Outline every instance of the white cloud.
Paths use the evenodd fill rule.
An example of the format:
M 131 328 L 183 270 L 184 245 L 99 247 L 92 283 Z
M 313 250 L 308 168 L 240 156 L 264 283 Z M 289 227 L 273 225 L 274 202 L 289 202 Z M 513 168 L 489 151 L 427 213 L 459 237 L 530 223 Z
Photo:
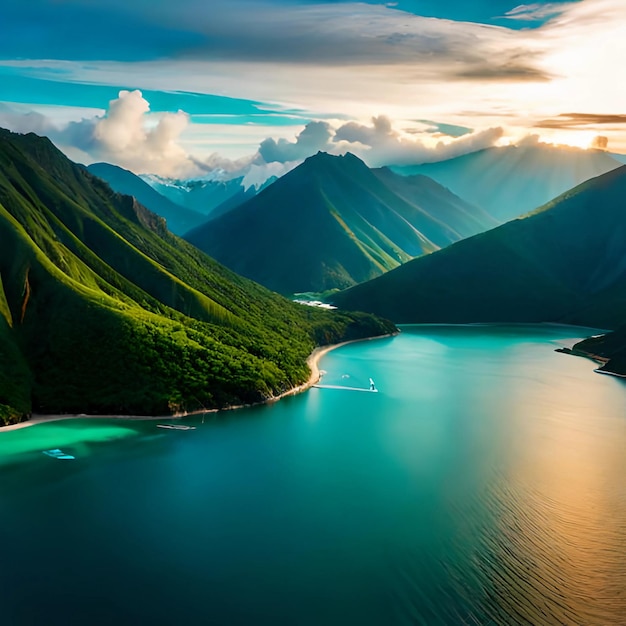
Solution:
M 573 3 L 554 3 L 542 4 L 536 3 L 519 5 L 507 12 L 502 18 L 524 21 L 535 21 L 542 20 L 556 16 L 565 12 L 569 9 L 569 4 L 574 4 Z
M 149 103 L 143 98 L 141 90 L 121 91 L 118 98 L 110 101 L 108 110 L 103 114 L 62 122 L 54 121 L 51 116 L 0 103 L 0 125 L 16 132 L 32 132 L 47 136 L 72 158 L 87 163 L 100 160 L 114 163 L 138 173 L 152 173 L 168 176 L 194 176 L 201 170 L 180 144 L 181 134 L 187 129 L 189 122 L 187 114 L 181 111 L 151 116 Z
M 385 116 L 372 117 L 371 126 L 350 122 L 340 127 L 336 132 L 334 139 L 342 151 L 351 151 L 361 157 L 371 166 L 412 164 L 444 160 L 492 146 L 503 136 L 503 129 L 499 127 L 491 128 L 465 135 L 459 138 L 435 143 L 427 143 L 419 136 L 394 129 L 391 120 Z
M 100 161 L 110 162 L 138 173 L 148 173 L 173 178 L 193 178 L 228 179 L 244 175 L 244 186 L 259 186 L 268 178 L 283 175 L 320 150 L 337 154 L 352 151 L 372 166 L 428 162 L 441 160 L 493 145 L 502 135 L 501 128 L 492 128 L 445 141 L 434 142 L 429 126 L 424 126 L 424 133 L 416 134 L 414 125 L 406 132 L 395 128 L 390 118 L 382 115 L 373 117 L 370 125 L 357 122 L 327 121 L 311 121 L 293 139 L 267 137 L 260 141 L 256 151 L 238 159 L 232 159 L 216 153 L 200 156 L 184 149 L 180 137 L 189 127 L 189 117 L 182 111 L 154 116 L 150 114 L 150 106 L 140 91 L 121 91 L 104 113 L 64 124 L 56 124 L 40 113 L 24 113 L 0 104 L 0 124 L 20 132 L 32 131 L 47 135 L 73 159 L 85 163 Z
M 42 135 L 46 134 L 55 127 L 47 117 L 39 113 L 32 111 L 25 112 L 16 109 L 3 103 L 0 103 L 0 127 L 7 128 L 19 133 L 24 133 L 33 132 Z
M 262 141 L 259 148 L 259 153 L 262 159 L 268 163 L 276 162 L 283 163 L 301 160 L 321 150 L 326 152 L 331 147 L 329 142 L 334 133 L 329 123 L 320 121 L 314 121 L 307 124 L 303 130 L 297 136 L 295 142 L 291 142 L 283 138 L 278 139 L 268 138 Z
M 271 163 L 255 163 L 250 166 L 243 179 L 242 184 L 246 189 L 252 186 L 259 187 L 265 183 L 270 177 L 281 177 L 296 167 L 302 162 L 299 160 L 281 163 L 276 161 Z
M 118 98 L 111 101 L 105 115 L 70 124 L 60 133 L 59 141 L 67 140 L 72 145 L 83 149 L 94 158 L 113 162 L 136 172 L 178 176 L 193 175 L 196 167 L 179 143 L 180 136 L 189 124 L 188 115 L 182 111 L 162 114 L 156 119 L 149 119 L 150 105 L 139 90 L 133 91 L 121 91 Z
M 258 157 L 254 155 L 239 159 L 229 159 L 214 153 L 205 158 L 193 156 L 183 147 L 181 136 L 189 127 L 189 117 L 184 111 L 150 114 L 150 105 L 139 90 L 129 91 L 122 90 L 116 99 L 109 102 L 109 107 L 105 112 L 78 120 L 57 121 L 48 115 L 18 107 L 0 103 L 0 126 L 21 133 L 33 132 L 47 136 L 73 160 L 87 164 L 97 161 L 109 162 L 138 173 L 148 173 L 175 178 L 190 178 L 205 175 L 226 178 L 244 174 L 253 160 Z

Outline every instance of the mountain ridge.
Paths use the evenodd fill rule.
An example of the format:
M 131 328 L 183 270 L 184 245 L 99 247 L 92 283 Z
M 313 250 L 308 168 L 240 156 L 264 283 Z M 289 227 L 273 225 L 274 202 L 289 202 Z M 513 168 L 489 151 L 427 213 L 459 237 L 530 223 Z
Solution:
M 158 192 L 141 178 L 128 170 L 111 164 L 101 162 L 87 166 L 87 170 L 92 174 L 100 178 L 109 184 L 113 190 L 124 195 L 129 195 L 135 197 L 139 203 L 166 220 L 168 229 L 175 234 L 180 235 L 205 222 L 207 218 L 202 214 L 175 203 Z
M 514 219 L 536 209 L 581 183 L 619 167 L 621 163 L 609 153 L 599 150 L 587 150 L 543 144 L 491 147 L 444 161 L 414 166 L 393 166 L 393 171 L 404 174 L 424 173 L 468 201 L 482 208 L 501 223 Z
M 339 157 L 320 152 L 260 192 L 257 196 L 224 215 L 188 233 L 185 238 L 232 269 L 281 293 L 318 292 L 362 282 L 395 267 L 415 256 L 431 252 L 453 241 L 492 226 L 494 221 L 481 210 L 469 205 L 432 181 L 428 193 L 423 194 L 430 206 L 420 206 L 418 193 L 411 186 L 418 186 L 415 180 L 401 177 L 387 171 L 373 171 L 351 153 Z M 433 216 L 438 211 L 447 211 L 448 220 L 445 224 Z M 418 199 L 411 203 L 396 192 L 400 189 Z M 394 179 L 395 190 L 390 187 L 390 179 Z
M 398 323 L 543 322 L 560 322 L 600 328 L 616 328 L 626 316 L 626 263 L 621 252 L 626 235 L 626 165 L 577 186 L 552 201 L 533 214 L 464 240 L 427 257 L 416 259 L 383 276 L 332 296 L 333 304 L 383 314 Z

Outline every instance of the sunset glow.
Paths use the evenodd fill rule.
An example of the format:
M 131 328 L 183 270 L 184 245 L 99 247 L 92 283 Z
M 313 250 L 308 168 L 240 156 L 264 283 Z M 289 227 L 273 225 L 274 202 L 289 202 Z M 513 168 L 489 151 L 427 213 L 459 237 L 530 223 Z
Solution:
M 490 10 L 456 1 L 442 8 L 433 3 L 406 0 L 397 4 L 282 0 L 254 3 L 218 0 L 208 8 L 196 0 L 185 0 L 175 6 L 165 2 L 54 2 L 46 0 L 33 4 L 10 0 L 0 50 L 0 127 L 47 134 L 72 158 L 86 162 L 105 159 L 136 171 L 175 176 L 200 176 L 215 171 L 240 171 L 251 163 L 277 171 L 287 169 L 319 150 L 340 154 L 352 150 L 372 165 L 439 160 L 447 156 L 535 136 L 548 143 L 626 153 L 626 86 L 618 77 L 620 59 L 626 58 L 626 4 L 621 0 L 587 0 L 520 5 L 502 0 L 489 3 Z M 281 148 L 270 158 L 263 146 L 269 142 Z

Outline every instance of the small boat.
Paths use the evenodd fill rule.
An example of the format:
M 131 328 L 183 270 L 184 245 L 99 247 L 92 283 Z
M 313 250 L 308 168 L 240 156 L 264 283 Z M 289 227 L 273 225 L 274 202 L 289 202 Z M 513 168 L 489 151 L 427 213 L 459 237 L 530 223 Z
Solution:
M 378 391 L 375 386 L 375 384 L 372 378 L 371 377 L 369 378 L 370 386 L 369 390 L 374 392 Z
M 60 449 L 52 449 L 50 450 L 43 451 L 43 454 L 61 460 L 74 460 L 75 458 L 74 456 L 66 454 Z
M 193 426 L 184 425 L 162 424 L 157 424 L 158 429 L 159 428 L 177 430 L 181 430 L 185 431 L 190 430 L 194 430 L 197 428 Z

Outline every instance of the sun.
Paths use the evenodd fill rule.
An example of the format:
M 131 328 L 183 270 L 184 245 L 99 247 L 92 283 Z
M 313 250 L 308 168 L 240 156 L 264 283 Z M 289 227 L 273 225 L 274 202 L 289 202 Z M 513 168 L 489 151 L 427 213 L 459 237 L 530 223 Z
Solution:
M 593 148 L 597 133 L 590 130 L 561 130 L 548 137 L 542 137 L 543 142 L 555 145 L 567 146 L 587 150 Z

